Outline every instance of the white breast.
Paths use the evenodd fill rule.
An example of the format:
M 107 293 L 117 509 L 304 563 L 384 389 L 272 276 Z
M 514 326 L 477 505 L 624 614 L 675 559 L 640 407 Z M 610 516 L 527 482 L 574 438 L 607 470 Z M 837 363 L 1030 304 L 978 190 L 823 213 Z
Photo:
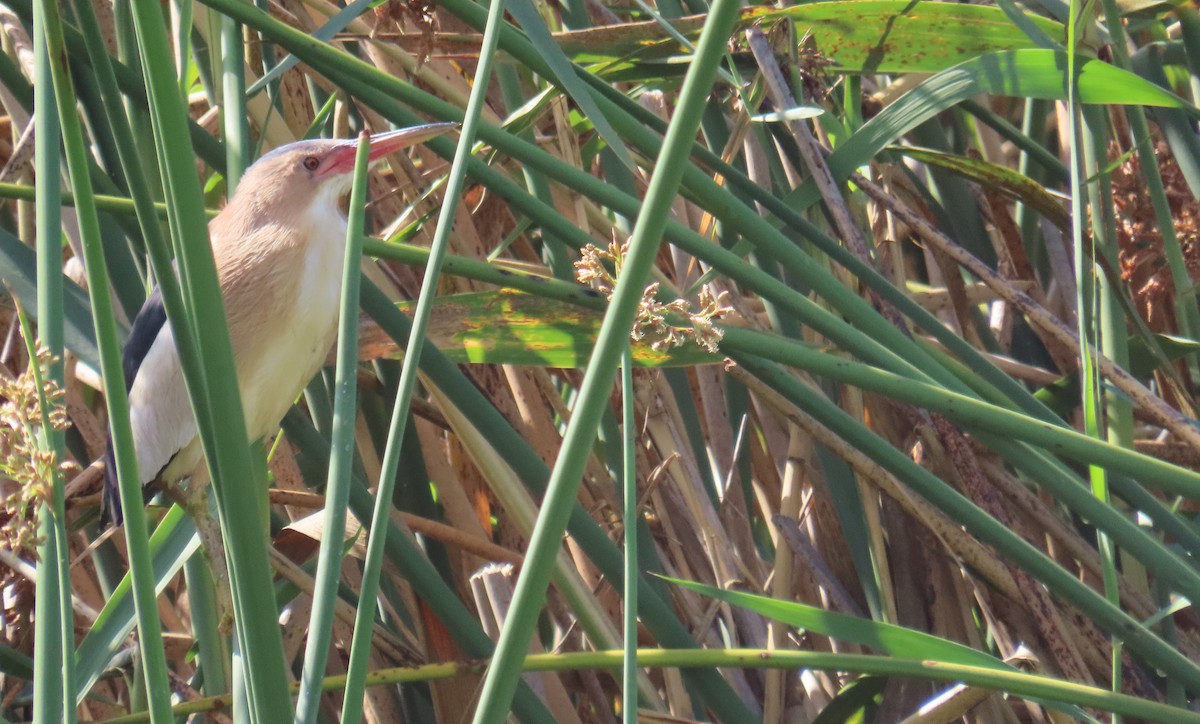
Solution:
M 333 206 L 333 213 L 311 214 L 303 222 L 311 229 L 320 229 L 311 242 L 285 271 L 293 275 L 288 302 L 264 327 L 269 330 L 270 342 L 244 366 L 239 365 L 239 376 L 248 431 L 252 440 L 274 432 L 285 413 L 327 358 L 336 335 L 336 331 L 347 223 Z

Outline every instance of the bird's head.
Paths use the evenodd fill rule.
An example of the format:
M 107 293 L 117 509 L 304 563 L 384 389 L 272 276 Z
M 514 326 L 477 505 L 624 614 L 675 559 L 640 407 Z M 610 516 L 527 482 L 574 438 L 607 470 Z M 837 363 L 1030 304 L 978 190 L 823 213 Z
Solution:
M 278 148 L 264 155 L 247 170 L 229 206 L 252 208 L 272 208 L 278 212 L 288 210 L 299 212 L 317 205 L 335 207 L 352 186 L 358 139 L 341 140 L 311 140 L 295 142 Z M 372 135 L 369 154 L 372 162 L 401 149 L 443 134 L 459 125 L 455 123 L 434 123 Z

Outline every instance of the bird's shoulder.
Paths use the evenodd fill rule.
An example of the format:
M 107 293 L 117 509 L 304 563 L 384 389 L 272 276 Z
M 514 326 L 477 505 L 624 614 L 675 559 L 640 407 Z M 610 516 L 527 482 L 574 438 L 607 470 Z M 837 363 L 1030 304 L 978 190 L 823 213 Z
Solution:
M 167 322 L 161 291 L 156 285 L 135 318 L 124 348 L 122 361 L 127 390 L 131 390 L 139 369 Z

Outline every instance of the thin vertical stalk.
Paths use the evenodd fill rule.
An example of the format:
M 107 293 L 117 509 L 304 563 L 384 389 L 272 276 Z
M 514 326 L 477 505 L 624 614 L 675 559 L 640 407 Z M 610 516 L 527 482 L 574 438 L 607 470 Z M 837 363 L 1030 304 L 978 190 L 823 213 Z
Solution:
M 184 364 L 185 380 L 194 406 L 217 501 L 222 532 L 227 548 L 233 601 L 241 654 L 246 658 L 251 718 L 255 721 L 278 721 L 281 707 L 289 701 L 281 637 L 276 618 L 277 608 L 262 530 L 264 510 L 252 485 L 263 481 L 252 473 L 262 468 L 251 459 L 230 342 L 213 256 L 207 241 L 207 220 L 188 136 L 187 115 L 172 67 L 151 62 L 170 53 L 160 7 L 153 3 L 130 3 L 141 53 L 154 133 L 158 146 L 168 204 L 187 311 L 192 312 L 194 343 L 205 352 L 203 363 Z
M 549 485 L 512 601 L 510 615 L 503 628 L 492 664 L 487 671 L 475 722 L 503 722 L 520 676 L 519 662 L 524 658 L 544 601 L 554 563 L 608 397 L 621 354 L 628 348 L 628 335 L 665 230 L 707 99 L 740 5 L 734 0 L 715 0 L 705 22 L 695 56 L 684 81 L 677 106 L 662 147 L 609 308 L 605 316 Z
M 60 359 L 63 350 L 61 240 L 61 193 L 59 125 L 52 82 L 48 44 L 45 34 L 45 11 L 41 3 L 34 7 L 35 80 L 34 86 L 35 122 L 37 277 L 39 320 L 39 335 L 46 347 Z M 69 596 L 68 580 L 58 562 L 64 555 L 59 549 L 65 541 L 65 531 L 56 509 L 61 490 L 51 490 L 52 499 L 41 506 L 39 511 L 37 585 L 34 664 L 34 722 L 54 722 L 74 718 L 75 706 L 65 673 L 74 645 L 66 646 L 63 640 L 64 630 L 73 632 L 73 627 L 63 628 L 71 609 L 62 605 L 64 589 Z M 62 383 L 62 367 L 60 363 L 50 373 L 57 382 Z M 38 360 L 31 358 L 30 365 L 36 365 Z
M 631 352 L 627 345 L 622 355 L 621 370 L 623 433 L 623 456 L 622 481 L 623 485 L 624 559 L 624 655 L 622 667 L 622 716 L 624 724 L 636 724 L 638 704 L 637 689 L 637 581 L 639 574 L 637 547 L 638 524 L 637 501 L 635 410 Z
M 188 83 L 188 73 L 192 51 L 191 36 L 195 13 L 194 0 L 174 0 L 172 6 L 174 11 L 173 15 L 175 35 L 174 42 L 175 53 L 178 60 L 178 77 L 181 94 L 185 95 L 189 92 Z
M 39 589 L 39 597 L 44 595 L 50 600 L 43 604 L 39 600 L 37 610 L 48 618 L 44 628 L 34 630 L 46 641 L 53 641 L 42 672 L 46 677 L 58 673 L 58 686 L 48 686 L 52 698 L 45 714 L 50 717 L 56 710 L 64 713 L 63 721 L 75 721 L 75 713 L 71 697 L 76 689 L 76 677 L 72 653 L 74 645 L 74 623 L 69 573 L 70 565 L 64 521 L 63 487 L 61 474 L 56 466 L 38 471 L 38 475 L 49 475 L 51 479 L 37 481 L 48 485 L 49 500 L 42 503 L 38 514 L 39 554 L 53 554 L 54 558 L 42 558 L 37 570 L 39 584 L 45 576 L 51 579 L 46 594 Z M 38 356 L 38 337 L 23 309 L 18 305 L 16 312 L 28 356 L 30 373 L 36 390 L 42 423 L 37 429 L 27 423 L 24 432 L 32 438 L 40 451 L 52 450 L 52 460 L 62 460 L 64 455 L 63 433 L 51 424 L 52 414 L 47 393 L 47 379 Z M 35 710 L 35 721 L 42 721 L 40 710 Z M 38 296 L 43 298 L 43 291 L 39 286 Z M 55 310 L 56 314 L 61 321 L 61 313 Z M 62 390 L 61 380 L 56 384 Z M 53 665 L 58 659 L 57 671 Z M 39 311 L 47 309 L 39 305 Z
M 320 710 L 321 684 L 326 666 L 343 559 L 345 520 L 354 458 L 359 305 L 362 250 L 368 186 L 367 180 L 370 140 L 365 133 L 360 137 L 349 207 L 338 333 L 332 440 L 327 481 L 323 531 L 313 593 L 313 602 L 295 719 L 297 723 L 314 723 Z
M 88 168 L 88 154 L 80 121 L 75 111 L 75 97 L 71 79 L 65 66 L 66 52 L 58 6 L 53 0 L 44 0 L 40 4 L 63 142 L 73 190 L 103 377 L 116 457 L 122 504 L 131 514 L 127 516 L 125 530 L 139 631 L 139 645 L 150 710 L 156 720 L 166 721 L 171 717 L 167 663 L 161 641 L 162 631 L 157 609 L 148 532 L 144 516 L 136 513 L 142 506 L 142 494 L 133 442 L 121 355 L 99 225 Z
M 187 374 L 197 377 L 201 374 L 197 366 L 201 356 L 196 349 L 190 321 L 184 313 L 182 293 L 173 271 L 168 242 L 163 236 L 161 223 L 126 114 L 111 63 L 91 1 L 74 2 L 79 25 L 98 87 L 105 102 L 103 106 L 136 212 L 139 226 L 156 280 L 172 323 L 181 363 Z M 186 565 L 189 597 L 194 633 L 199 645 L 199 660 L 204 673 L 204 691 L 211 696 L 228 692 L 227 648 L 218 632 L 211 572 L 205 559 L 191 557 Z M 197 406 L 197 415 L 205 415 L 205 403 Z M 146 151 L 154 155 L 155 150 L 151 148 Z
M 367 662 L 377 604 L 376 600 L 392 502 L 404 434 L 420 364 L 421 351 L 437 291 L 438 277 L 449 245 L 450 233 L 467 174 L 467 165 L 484 105 L 504 12 L 505 0 L 492 0 L 491 12 L 479 52 L 479 63 L 463 120 L 462 132 L 446 184 L 445 199 L 433 237 L 428 265 L 418 298 L 402 367 L 382 466 L 371 522 L 373 534 L 368 542 L 357 615 L 354 622 L 354 638 L 347 675 L 347 685 L 342 707 L 342 722 L 356 722 L 362 715 L 362 690 L 366 685 Z
M 1107 112 L 1090 106 L 1084 111 L 1087 122 L 1085 158 L 1090 180 L 1088 184 L 1089 201 L 1092 211 L 1092 249 L 1116 259 L 1117 246 L 1111 178 L 1105 170 L 1108 144 L 1106 129 Z M 1096 304 L 1094 325 L 1098 350 L 1123 368 L 1129 368 L 1129 355 L 1127 321 L 1119 298 L 1122 292 L 1105 274 L 1097 274 L 1095 282 Z M 1131 405 L 1127 399 L 1111 390 L 1099 390 L 1103 405 L 1103 424 L 1095 433 L 1098 438 L 1129 449 L 1133 449 L 1133 421 Z M 1120 602 L 1117 565 L 1119 553 L 1114 540 L 1107 535 L 1099 535 L 1097 541 L 1101 559 L 1105 596 L 1117 606 Z M 1118 638 L 1112 637 L 1112 690 L 1121 691 L 1123 646 Z M 1110 475 L 1106 472 L 1095 478 L 1094 494 L 1106 504 L 1111 504 Z
M 55 572 L 58 582 L 58 636 L 64 657 L 62 669 L 63 704 L 70 713 L 67 719 L 74 720 L 72 702 L 69 698 L 76 689 L 76 675 L 72 653 L 75 641 L 71 588 L 69 584 L 70 558 L 64 521 L 63 488 L 61 473 L 56 469 L 42 472 L 50 473 L 50 501 L 43 506 L 54 516 L 47 524 L 54 536 L 57 556 L 49 567 Z M 63 460 L 65 443 L 63 433 L 51 424 L 52 415 L 47 392 L 47 381 L 38 358 L 37 336 L 26 313 L 18 306 L 16 312 L 22 335 L 25 341 L 31 377 L 36 388 L 42 423 L 40 429 L 26 431 L 38 436 L 37 445 L 43 450 L 49 447 L 54 455 L 53 460 Z M 62 321 L 61 309 L 51 309 L 58 321 Z M 59 389 L 63 388 L 62 379 L 56 382 Z M 48 521 L 39 520 L 39 528 Z M 38 297 L 42 297 L 42 290 L 39 286 Z M 53 376 L 53 370 L 46 370 Z
M 231 196 L 249 162 L 252 143 L 249 131 L 249 124 L 245 101 L 246 95 L 244 48 L 242 41 L 242 25 L 232 18 L 223 15 L 220 21 L 221 75 L 222 81 L 221 112 L 226 154 L 226 182 L 228 194 Z
M 1116 310 L 1101 300 L 1104 274 L 1097 274 L 1097 246 L 1101 244 L 1106 231 L 1104 217 L 1112 211 L 1100 205 L 1099 183 L 1107 183 L 1107 174 L 1100 173 L 1098 179 L 1088 180 L 1092 172 L 1100 169 L 1096 146 L 1102 147 L 1103 122 L 1092 114 L 1093 122 L 1084 124 L 1084 108 L 1078 98 L 1077 55 L 1093 32 L 1099 3 L 1094 0 L 1071 0 L 1068 28 L 1068 100 L 1072 227 L 1072 235 L 1077 294 L 1076 301 L 1077 332 L 1080 344 L 1080 367 L 1085 433 L 1098 439 L 1106 438 L 1108 403 L 1092 350 L 1108 349 L 1113 346 L 1101 330 L 1111 331 L 1113 320 L 1106 318 Z M 1116 566 L 1116 549 L 1110 536 L 1099 530 L 1097 543 L 1100 554 L 1106 599 L 1119 606 Z M 1106 505 L 1110 502 L 1107 470 L 1102 467 L 1090 464 L 1088 470 L 1093 494 Z M 1114 635 L 1112 651 L 1112 688 L 1120 692 L 1121 670 L 1121 643 Z M 1090 206 L 1093 232 L 1091 244 L 1085 244 L 1085 226 Z
M 417 302 L 402 368 L 372 516 L 371 530 L 379 533 L 370 537 L 364 567 L 358 612 L 356 618 L 342 714 L 343 721 L 357 721 L 362 715 L 362 702 L 375 609 L 375 598 L 382 566 L 387 527 L 406 424 L 419 369 L 419 362 L 454 219 L 464 184 L 472 147 L 485 103 L 499 36 L 505 13 L 505 0 L 493 0 L 483 37 L 474 81 L 465 112 L 461 135 L 447 181 L 444 200 L 432 241 L 428 265 Z
M 206 695 L 213 696 L 229 692 L 229 668 L 226 663 L 228 658 L 225 639 L 220 632 L 213 574 L 206 557 L 194 555 L 189 557 L 184 566 L 189 611 L 194 635 L 198 649 L 197 654 L 200 667 L 203 673 L 203 690 Z
M 159 210 L 155 205 L 153 192 L 144 172 L 131 124 L 123 111 L 122 96 L 117 83 L 111 57 L 108 53 L 94 8 L 88 0 L 76 0 L 74 6 L 96 82 L 104 99 L 104 108 L 137 217 L 139 227 L 156 281 L 164 300 L 164 305 L 171 316 L 176 345 L 180 348 L 180 359 L 186 371 L 192 360 L 201 359 L 194 345 L 190 322 L 183 315 L 183 301 L 178 282 L 173 272 L 168 240 L 163 235 Z M 146 153 L 155 153 L 151 147 Z
M 1154 212 L 1175 291 L 1175 309 L 1179 332 L 1185 337 L 1194 339 L 1200 332 L 1200 309 L 1197 305 L 1196 288 L 1191 282 L 1155 151 L 1155 144 L 1144 107 L 1130 106 L 1123 109 L 1127 117 Z M 1110 47 L 1114 65 L 1128 69 L 1132 67 L 1121 14 L 1114 0 L 1103 0 L 1104 15 L 1110 36 Z M 1122 644 L 1113 640 L 1113 690 L 1120 691 Z M 1195 10 L 1181 7 L 1177 11 L 1186 38 L 1188 27 L 1195 27 Z M 1106 593 L 1109 589 L 1110 572 L 1116 568 L 1111 563 L 1112 556 L 1106 553 L 1104 570 Z M 1129 428 L 1123 424 L 1109 432 L 1116 435 L 1128 440 Z M 1189 367 L 1195 372 L 1200 357 L 1193 354 L 1188 361 Z M 1191 54 L 1184 54 L 1193 70 L 1198 59 Z M 1198 80 L 1193 73 L 1190 77 L 1194 98 Z M 1168 700 L 1172 700 L 1172 688 L 1178 685 L 1168 683 Z M 1170 641 L 1171 628 L 1169 620 L 1164 631 Z M 1152 497 L 1145 502 L 1151 506 L 1161 502 Z M 1146 492 L 1137 486 L 1132 486 L 1134 494 Z M 1167 519 L 1170 523 L 1181 522 L 1171 514 Z M 1171 535 L 1170 530 L 1159 523 L 1159 527 Z M 1194 533 L 1194 529 L 1187 525 L 1186 533 Z M 1128 412 L 1127 405 L 1123 405 L 1122 413 Z

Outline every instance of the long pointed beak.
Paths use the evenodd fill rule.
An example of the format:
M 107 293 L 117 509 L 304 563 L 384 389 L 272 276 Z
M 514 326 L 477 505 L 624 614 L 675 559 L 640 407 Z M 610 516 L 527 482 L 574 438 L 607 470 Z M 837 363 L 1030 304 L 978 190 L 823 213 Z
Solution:
M 418 143 L 434 138 L 459 127 L 458 123 L 447 122 L 427 124 L 375 134 L 370 137 L 371 142 L 369 156 L 371 163 L 375 162 L 384 156 Z M 333 151 L 333 155 L 325 171 L 320 175 L 326 177 L 352 172 L 358 147 L 358 139 L 349 139 Z
M 433 123 L 371 135 L 370 160 L 375 161 L 383 156 L 407 147 L 441 135 L 460 126 L 458 123 L 448 122 L 444 123 Z

